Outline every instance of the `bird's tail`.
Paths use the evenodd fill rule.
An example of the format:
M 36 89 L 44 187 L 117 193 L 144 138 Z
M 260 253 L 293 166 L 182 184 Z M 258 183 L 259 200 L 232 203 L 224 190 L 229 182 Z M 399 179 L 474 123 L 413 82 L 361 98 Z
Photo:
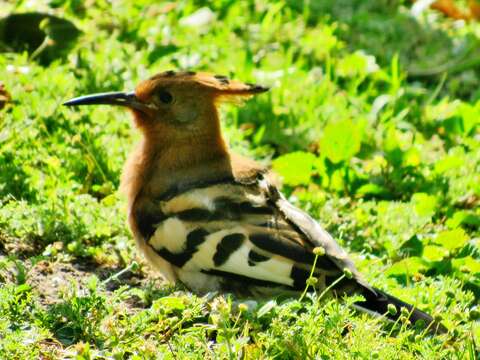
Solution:
M 374 288 L 370 289 L 365 287 L 362 294 L 366 301 L 357 302 L 355 306 L 365 311 L 385 316 L 390 320 L 395 322 L 402 316 L 402 312 L 408 319 L 412 325 L 419 321 L 423 322 L 430 332 L 437 334 L 443 334 L 448 332 L 448 329 L 439 322 L 434 319 L 428 314 L 418 309 L 413 306 L 398 299 L 378 289 Z M 407 311 L 403 310 L 400 310 L 405 307 Z

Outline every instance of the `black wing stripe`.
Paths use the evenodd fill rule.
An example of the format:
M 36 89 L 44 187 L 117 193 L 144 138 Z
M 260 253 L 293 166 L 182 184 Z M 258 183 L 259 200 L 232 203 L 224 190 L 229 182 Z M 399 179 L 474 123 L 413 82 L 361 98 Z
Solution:
M 251 242 L 256 246 L 262 250 L 288 258 L 298 262 L 301 262 L 309 264 L 313 264 L 315 256 L 304 248 L 301 245 L 291 241 L 283 239 L 279 236 L 274 236 L 277 234 L 270 234 L 267 232 L 262 233 L 252 233 L 249 237 Z
M 227 176 L 220 179 L 216 179 L 204 181 L 190 182 L 192 183 L 181 185 L 176 185 L 172 186 L 155 199 L 158 201 L 167 201 L 177 196 L 192 190 L 205 188 L 216 185 L 227 184 L 237 184 L 233 176 Z
M 174 213 L 167 215 L 170 217 L 177 217 L 183 221 L 197 222 L 202 221 L 206 222 L 224 220 L 239 221 L 249 215 L 273 215 L 273 209 L 265 206 L 255 206 L 248 202 L 243 202 L 239 203 L 233 202 L 226 202 L 222 199 L 219 206 L 215 205 L 215 210 L 211 210 L 203 208 L 193 208 Z
M 257 263 L 266 261 L 270 260 L 270 257 L 265 256 L 258 253 L 253 250 L 250 250 L 248 256 L 248 262 L 249 266 L 255 266 Z
M 271 253 L 279 255 L 297 262 L 312 265 L 315 260 L 315 255 L 308 249 L 296 242 L 266 232 L 264 233 L 254 233 L 249 236 L 250 240 L 254 245 L 263 250 Z M 338 267 L 326 256 L 319 256 L 317 260 L 317 267 L 330 271 L 339 271 Z
M 220 212 L 224 214 L 230 214 L 236 217 L 243 214 L 271 215 L 274 212 L 272 208 L 267 206 L 254 206 L 250 201 L 237 202 L 226 196 L 222 196 L 215 199 L 214 204 L 216 211 Z
M 268 287 L 272 288 L 277 287 L 291 287 L 281 283 L 277 283 L 272 281 L 262 280 L 246 276 L 224 271 L 213 269 L 208 270 L 201 270 L 201 272 L 207 274 L 221 277 L 228 281 L 245 284 L 245 287 L 252 286 L 250 285 Z M 232 289 L 236 290 L 235 289 L 232 284 Z M 225 287 L 228 288 L 228 286 Z
M 198 181 L 194 181 L 190 183 L 179 185 L 174 185 L 169 188 L 156 198 L 157 201 L 167 201 L 177 196 L 192 190 L 200 189 L 205 188 L 216 185 L 250 185 L 254 185 L 258 182 L 258 177 L 267 172 L 266 168 L 260 171 L 256 174 L 250 177 L 247 177 L 243 179 L 237 179 L 232 175 L 224 176 L 224 177 L 215 179 Z
M 245 239 L 245 235 L 240 233 L 235 233 L 224 236 L 218 244 L 216 248 L 216 251 L 213 257 L 214 265 L 216 266 L 220 266 L 227 262 L 229 258 L 234 252 L 240 248 Z
M 222 219 L 221 214 L 217 212 L 213 212 L 207 209 L 199 208 L 191 208 L 193 209 L 184 210 L 180 212 L 176 213 L 170 214 L 171 217 L 177 217 L 183 221 L 189 221 L 193 222 L 200 221 L 206 221 L 204 222 L 218 220 Z
M 159 255 L 167 261 L 180 268 L 184 266 L 193 256 L 196 252 L 199 246 L 204 242 L 209 234 L 204 228 L 199 228 L 192 231 L 187 235 L 185 248 L 182 252 L 178 253 L 172 252 L 166 248 L 154 249 Z
M 145 211 L 136 211 L 134 215 L 137 225 L 139 232 L 145 239 L 149 239 L 155 232 L 157 226 L 154 226 L 168 218 L 160 211 L 152 213 Z

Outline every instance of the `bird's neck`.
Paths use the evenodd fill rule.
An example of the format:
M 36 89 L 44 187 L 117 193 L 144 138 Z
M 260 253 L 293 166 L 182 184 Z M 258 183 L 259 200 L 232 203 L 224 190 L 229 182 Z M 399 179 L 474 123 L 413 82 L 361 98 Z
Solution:
M 155 136 L 146 136 L 132 154 L 126 164 L 122 178 L 122 186 L 127 195 L 131 207 L 138 197 L 157 198 L 170 188 L 176 186 L 180 186 L 192 181 L 207 181 L 231 174 L 230 159 L 228 149 L 220 133 L 220 128 L 201 133 L 192 133 L 179 138 L 170 137 L 160 134 L 164 138 L 160 139 Z

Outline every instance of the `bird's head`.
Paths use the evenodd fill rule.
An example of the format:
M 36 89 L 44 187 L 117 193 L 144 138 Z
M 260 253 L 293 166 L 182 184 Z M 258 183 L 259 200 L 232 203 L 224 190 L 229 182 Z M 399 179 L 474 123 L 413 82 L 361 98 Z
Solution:
M 194 135 L 207 134 L 213 130 L 218 131 L 218 120 L 216 105 L 223 100 L 231 100 L 235 101 L 247 98 L 255 94 L 264 92 L 269 89 L 258 85 L 231 80 L 224 76 L 205 73 L 167 71 L 158 74 L 142 82 L 131 92 L 116 92 L 104 93 L 82 96 L 68 101 L 63 104 L 69 106 L 105 104 L 118 105 L 130 108 L 133 112 L 136 125 L 143 131 L 146 136 L 153 135 L 157 138 L 176 140 Z

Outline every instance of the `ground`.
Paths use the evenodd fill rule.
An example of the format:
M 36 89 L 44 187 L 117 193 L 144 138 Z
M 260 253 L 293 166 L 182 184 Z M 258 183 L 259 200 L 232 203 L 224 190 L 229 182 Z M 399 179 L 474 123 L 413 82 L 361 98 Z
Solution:
M 48 0 L 4 4 L 0 9 L 0 318 L 0 359 L 96 358 L 135 359 L 154 358 L 182 358 L 477 359 L 480 340 L 480 68 L 480 24 L 453 20 L 431 9 L 413 13 L 411 1 L 304 1 L 228 1 L 128 2 Z M 237 299 L 221 293 L 198 297 L 180 286 L 167 283 L 139 256 L 126 223 L 126 197 L 118 191 L 120 174 L 127 155 L 139 138 L 126 111 L 100 106 L 73 110 L 60 105 L 69 98 L 95 92 L 129 90 L 139 81 L 159 71 L 182 69 L 211 72 L 272 87 L 269 93 L 253 98 L 242 107 L 227 104 L 222 110 L 223 128 L 232 149 L 272 167 L 283 180 L 282 190 L 291 202 L 311 213 L 347 250 L 370 283 L 436 316 L 451 330 L 447 335 L 433 336 L 400 321 L 394 324 L 356 311 L 351 305 L 356 298 L 336 300 L 322 294 L 312 294 L 299 299 Z

